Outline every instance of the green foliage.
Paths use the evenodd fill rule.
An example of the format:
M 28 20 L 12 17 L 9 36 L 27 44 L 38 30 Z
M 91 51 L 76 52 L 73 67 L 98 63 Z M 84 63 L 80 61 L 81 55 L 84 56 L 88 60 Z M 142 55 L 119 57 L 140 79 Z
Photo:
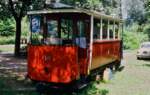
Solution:
M 134 24 L 130 27 L 126 27 L 125 31 L 124 31 L 123 35 L 124 49 L 137 49 L 139 46 L 141 42 L 148 41 L 148 35 L 147 34 L 142 31 L 144 30 L 140 31 L 137 29 L 139 29 L 139 25 L 138 24 Z
M 100 89 L 97 87 L 97 83 L 91 83 L 90 85 L 81 91 L 80 90 L 79 95 L 106 95 L 110 92 L 108 90 L 104 89 Z
M 29 35 L 29 26 L 30 28 L 29 22 L 27 16 L 23 18 L 22 23 L 22 31 L 21 29 L 22 33 L 21 31 L 21 37 L 23 38 L 27 38 Z
M 30 10 L 38 10 L 44 8 L 45 2 L 47 0 L 29 0 L 31 1 Z M 69 1 L 71 0 L 67 0 Z
M 15 23 L 13 19 L 5 19 L 7 20 L 2 20 L 4 21 L 0 20 L 0 35 L 3 36 L 7 36 L 14 35 L 15 29 Z
M 79 7 L 81 7 L 89 9 L 97 10 L 105 13 L 109 15 L 110 14 L 114 14 L 115 12 L 118 16 L 119 13 L 120 15 L 120 13 L 118 10 L 117 13 L 116 13 L 116 9 L 114 8 L 119 8 L 120 4 L 120 0 L 118 3 L 118 0 L 60 0 L 61 2 L 66 4 L 73 5 Z
M 15 30 L 15 23 L 14 19 L 10 18 L 11 19 L 2 20 L 4 21 L 0 20 L 0 45 L 9 44 L 14 44 L 15 42 L 15 36 L 14 38 Z M 28 21 L 27 17 L 24 17 L 22 21 L 22 29 L 21 38 L 27 38 L 29 34 L 29 23 L 27 23 Z
M 10 36 L 6 37 L 0 36 L 0 45 L 10 44 L 14 44 L 15 42 L 15 37 L 14 36 Z
M 146 24 L 145 25 L 143 28 L 144 33 L 148 35 L 149 42 L 150 40 L 150 24 L 148 23 Z

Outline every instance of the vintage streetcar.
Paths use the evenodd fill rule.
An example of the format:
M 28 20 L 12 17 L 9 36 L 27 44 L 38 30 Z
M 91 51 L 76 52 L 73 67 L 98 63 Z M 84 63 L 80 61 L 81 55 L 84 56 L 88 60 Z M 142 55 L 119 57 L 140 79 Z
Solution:
M 122 32 L 122 20 L 118 18 L 111 16 L 105 15 L 99 12 L 93 10 L 89 10 L 80 8 L 75 8 L 71 6 L 60 3 L 54 3 L 53 6 L 48 6 L 45 9 L 41 10 L 29 11 L 28 14 L 30 22 L 30 40 L 28 44 L 28 77 L 32 80 L 42 84 L 47 84 L 53 88 L 71 88 L 69 87 L 75 88 L 83 85 L 87 83 L 98 75 L 102 74 L 106 68 L 113 68 L 117 69 L 120 64 L 122 56 L 122 36 L 121 38 Z

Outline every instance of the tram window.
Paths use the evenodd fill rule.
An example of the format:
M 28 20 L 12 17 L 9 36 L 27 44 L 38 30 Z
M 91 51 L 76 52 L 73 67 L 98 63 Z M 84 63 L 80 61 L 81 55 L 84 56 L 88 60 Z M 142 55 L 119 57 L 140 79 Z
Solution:
M 61 22 L 61 38 L 64 39 L 72 39 L 73 33 L 73 21 L 68 19 L 62 19 Z
M 48 22 L 47 20 L 47 24 L 48 28 L 47 26 L 48 30 L 48 35 L 47 36 L 51 38 L 57 38 L 58 36 L 58 22 L 55 20 L 49 20 Z
M 78 21 L 77 23 L 78 33 L 79 37 L 85 37 L 86 36 L 85 31 L 85 23 L 82 21 Z
M 56 20 L 48 20 L 47 23 L 47 37 L 45 41 L 45 44 L 47 44 L 50 45 L 48 44 L 53 45 L 57 45 L 61 44 L 61 41 L 58 37 L 58 21 Z
M 76 45 L 77 45 L 81 48 L 86 48 L 87 44 L 86 46 L 86 34 L 85 30 L 86 32 L 85 26 L 86 28 L 86 25 L 84 21 L 81 20 L 77 22 L 78 38 L 77 36 L 76 41 Z
M 114 33 L 113 28 L 114 28 L 113 23 L 110 23 L 109 28 L 109 35 L 110 33 L 109 38 L 112 39 L 113 39 L 113 31 Z
M 119 26 L 119 24 L 117 22 L 115 25 L 115 39 L 119 39 L 118 38 Z
M 103 30 L 102 33 L 103 31 L 102 35 L 103 33 L 102 37 L 103 39 L 107 39 L 107 30 L 108 26 L 106 21 L 102 21 L 104 22 L 102 26 L 103 26 Z
M 94 23 L 94 27 L 93 38 L 95 39 L 99 39 L 100 37 L 100 22 L 95 20 Z
M 31 28 L 31 43 L 37 45 L 41 44 L 42 42 L 43 37 L 43 33 L 41 21 L 41 17 L 39 16 L 31 16 L 30 26 Z

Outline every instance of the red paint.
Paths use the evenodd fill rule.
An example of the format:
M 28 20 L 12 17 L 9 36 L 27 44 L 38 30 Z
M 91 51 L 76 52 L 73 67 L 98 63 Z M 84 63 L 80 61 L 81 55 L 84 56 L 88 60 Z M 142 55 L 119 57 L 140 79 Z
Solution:
M 80 68 L 80 74 L 83 75 L 87 75 L 88 73 L 88 72 L 89 58 L 87 50 L 89 49 L 79 48 L 78 51 L 78 57 Z
M 77 58 L 78 55 L 77 50 L 78 50 L 77 47 L 73 46 L 39 46 L 35 46 L 29 45 L 28 48 L 28 74 L 31 79 L 35 80 L 48 82 L 61 83 L 68 83 L 72 81 L 72 80 L 76 80 L 78 78 L 79 74 Z
M 79 75 L 87 75 L 88 73 L 89 58 L 88 49 L 85 49 L 79 48 L 76 46 L 45 46 L 47 45 L 36 46 L 28 45 L 28 74 L 31 79 L 39 81 L 51 82 L 58 83 L 68 83 L 79 78 Z M 106 57 L 112 56 L 116 58 L 116 60 L 121 60 L 121 54 L 120 49 L 121 49 L 119 40 L 115 40 L 117 41 L 94 41 L 93 46 L 93 58 L 96 58 L 101 56 Z
M 107 57 L 112 56 L 116 58 L 116 60 L 121 60 L 121 49 L 120 51 L 121 47 L 120 40 L 113 40 L 109 41 L 94 41 L 93 46 L 93 59 L 95 57 L 104 56 L 102 57 Z

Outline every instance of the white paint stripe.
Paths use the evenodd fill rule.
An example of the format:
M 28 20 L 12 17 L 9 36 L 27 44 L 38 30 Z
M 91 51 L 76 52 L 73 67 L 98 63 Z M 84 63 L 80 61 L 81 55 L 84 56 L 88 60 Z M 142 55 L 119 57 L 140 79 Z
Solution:
M 100 40 L 104 39 L 103 38 L 103 19 L 101 17 L 100 24 Z
M 90 34 L 90 58 L 89 71 L 91 69 L 92 63 L 92 57 L 93 45 L 93 29 L 94 19 L 92 14 L 91 19 L 91 24 L 90 29 L 91 27 Z

